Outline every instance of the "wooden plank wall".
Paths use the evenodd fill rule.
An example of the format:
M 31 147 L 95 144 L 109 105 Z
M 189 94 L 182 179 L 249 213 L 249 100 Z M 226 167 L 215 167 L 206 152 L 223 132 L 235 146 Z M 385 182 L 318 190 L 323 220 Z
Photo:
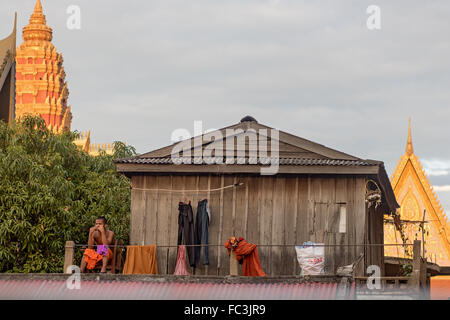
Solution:
M 377 244 L 385 242 L 384 241 L 383 209 L 380 206 L 376 208 L 372 204 L 367 210 L 367 228 L 366 232 L 367 236 L 367 243 L 373 243 Z M 381 273 L 384 274 L 384 248 L 380 246 L 367 246 L 365 250 L 366 254 L 366 267 L 370 265 L 378 265 L 381 269 Z
M 211 212 L 211 219 L 209 231 L 209 266 L 204 266 L 201 259 L 196 269 L 188 267 L 191 274 L 206 275 L 227 275 L 229 271 L 228 251 L 222 246 L 230 236 L 243 237 L 248 241 L 259 245 L 258 251 L 264 271 L 269 275 L 298 275 L 300 271 L 294 246 L 306 241 L 321 242 L 328 244 L 363 244 L 365 239 L 366 217 L 364 196 L 365 190 L 365 179 L 361 177 L 337 176 L 328 177 L 306 176 L 195 175 L 184 176 L 178 175 L 139 175 L 132 178 L 132 191 L 130 244 L 156 244 L 159 274 L 173 273 L 176 264 L 178 227 L 178 202 L 191 200 L 195 218 L 198 201 L 207 198 Z M 326 247 L 326 273 L 334 273 L 337 267 L 350 264 L 365 250 L 363 246 L 353 247 Z M 339 209 L 343 204 L 346 209 L 346 233 L 339 233 Z M 209 190 L 228 186 L 239 182 L 243 183 L 243 186 L 210 192 L 188 191 L 191 190 Z M 265 245 L 291 245 L 287 247 L 265 246 Z M 168 192 L 161 189 L 170 189 L 175 191 Z M 365 269 L 361 263 L 361 273 Z

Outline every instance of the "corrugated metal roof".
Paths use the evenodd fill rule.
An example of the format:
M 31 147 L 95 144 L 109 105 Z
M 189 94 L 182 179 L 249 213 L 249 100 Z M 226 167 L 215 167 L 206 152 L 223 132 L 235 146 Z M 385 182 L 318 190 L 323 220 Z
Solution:
M 378 165 L 378 163 L 361 160 L 345 160 L 323 159 L 297 158 L 275 158 L 266 157 L 262 158 L 242 157 L 233 158 L 232 163 L 225 158 L 194 158 L 196 157 L 189 158 L 183 157 L 172 159 L 171 157 L 151 158 L 134 157 L 132 158 L 116 159 L 115 162 L 118 163 L 143 164 L 171 165 L 174 164 L 192 164 L 196 165 L 215 164 L 221 159 L 223 164 L 252 165 L 268 165 L 272 164 L 287 165 L 314 166 L 373 166 Z
M 68 289 L 65 280 L 48 280 L 38 279 L 36 280 L 0 280 L 0 299 L 78 299 L 100 299 L 167 300 L 286 300 L 303 300 L 316 299 L 331 300 L 336 298 L 338 283 L 334 282 L 322 283 L 318 282 L 300 283 L 204 283 L 168 282 L 124 281 L 113 280 L 107 281 L 81 280 L 80 289 Z
M 430 277 L 430 285 L 431 299 L 442 300 L 450 300 L 450 276 L 438 276 L 434 277 Z

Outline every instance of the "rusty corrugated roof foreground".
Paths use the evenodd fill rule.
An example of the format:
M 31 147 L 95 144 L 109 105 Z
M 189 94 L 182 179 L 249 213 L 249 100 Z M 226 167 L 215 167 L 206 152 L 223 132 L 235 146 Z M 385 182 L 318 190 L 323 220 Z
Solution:
M 450 300 L 450 276 L 438 276 L 434 277 L 430 277 L 430 287 L 431 299 L 434 300 Z
M 273 164 L 286 165 L 313 166 L 371 166 L 378 165 L 377 162 L 364 160 L 346 160 L 324 159 L 296 158 L 273 158 L 267 157 L 263 158 L 241 157 L 235 157 L 232 164 L 245 165 L 253 164 L 258 165 L 265 164 L 269 165 L 272 161 Z M 196 157 L 186 158 L 181 157 L 179 158 L 163 157 L 159 158 L 149 157 L 150 158 L 142 157 L 135 157 L 131 158 L 116 159 L 115 163 L 146 164 L 172 165 L 173 164 L 186 164 L 187 160 L 191 164 L 195 164 L 199 165 L 206 164 L 217 163 L 217 159 L 215 157 L 207 158 L 194 158 Z M 219 158 L 223 164 L 227 164 L 227 158 Z
M 338 282 L 280 282 L 252 283 L 248 281 L 244 283 L 228 283 L 204 280 L 195 282 L 182 280 L 176 281 L 168 281 L 163 277 L 157 277 L 151 281 L 130 281 L 129 277 L 122 280 L 116 278 L 111 280 L 97 278 L 82 279 L 80 283 L 80 289 L 69 289 L 66 281 L 60 277 L 56 279 L 41 277 L 34 278 L 12 279 L 0 278 L 0 299 L 31 299 L 46 299 L 75 300 L 79 299 L 134 300 L 270 300 L 332 300 L 337 298 Z

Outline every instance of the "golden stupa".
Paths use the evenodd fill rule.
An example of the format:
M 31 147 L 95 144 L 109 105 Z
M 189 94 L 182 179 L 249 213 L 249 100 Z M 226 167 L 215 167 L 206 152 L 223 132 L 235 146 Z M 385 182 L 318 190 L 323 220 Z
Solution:
M 53 30 L 46 23 L 46 18 L 43 12 L 41 1 L 37 0 L 34 10 L 29 20 L 29 24 L 23 28 L 23 43 L 16 49 L 16 81 L 15 118 L 17 119 L 26 114 L 40 114 L 50 130 L 57 133 L 71 129 L 72 115 L 68 100 L 69 95 L 68 84 L 65 80 L 65 74 L 62 54 L 57 52 L 55 46 L 51 43 L 53 36 Z M 113 152 L 112 144 L 91 144 L 89 131 L 80 134 L 74 143 L 82 149 L 92 155 L 97 155 L 102 150 L 109 154 Z

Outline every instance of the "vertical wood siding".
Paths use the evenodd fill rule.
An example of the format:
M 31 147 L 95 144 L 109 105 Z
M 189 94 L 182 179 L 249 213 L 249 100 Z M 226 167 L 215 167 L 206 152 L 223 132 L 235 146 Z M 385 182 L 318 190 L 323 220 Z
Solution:
M 294 245 L 299 245 L 306 241 L 321 242 L 328 244 L 362 244 L 367 241 L 364 230 L 368 229 L 365 204 L 365 177 L 337 176 L 326 177 L 306 176 L 257 176 L 235 175 L 191 175 L 187 176 L 175 175 L 136 175 L 132 179 L 130 244 L 157 244 L 157 254 L 159 274 L 173 273 L 176 264 L 177 248 L 163 246 L 176 246 L 178 234 L 178 202 L 183 201 L 191 201 L 195 218 L 198 201 L 207 198 L 211 212 L 211 218 L 209 232 L 209 243 L 222 246 L 211 246 L 209 250 L 210 266 L 204 266 L 201 259 L 195 270 L 187 265 L 191 274 L 208 275 L 227 275 L 229 271 L 228 253 L 223 245 L 230 236 L 243 237 L 248 241 L 260 245 L 258 251 L 264 271 L 269 275 L 299 275 L 299 269 Z M 326 273 L 334 273 L 337 267 L 352 263 L 364 250 L 364 246 L 356 247 L 329 247 L 325 249 Z M 339 233 L 340 206 L 346 206 L 346 233 Z M 241 181 L 243 186 L 210 192 L 191 192 L 188 190 L 209 190 L 231 185 Z M 379 226 L 372 222 L 370 226 L 371 232 Z M 293 245 L 288 247 L 262 246 L 264 245 Z M 371 251 L 371 261 L 376 261 L 376 254 Z M 381 235 L 377 235 L 369 240 L 379 240 Z M 168 192 L 160 189 L 178 190 L 176 192 Z M 363 272 L 363 263 L 359 272 Z M 141 189 L 157 189 L 160 191 Z

